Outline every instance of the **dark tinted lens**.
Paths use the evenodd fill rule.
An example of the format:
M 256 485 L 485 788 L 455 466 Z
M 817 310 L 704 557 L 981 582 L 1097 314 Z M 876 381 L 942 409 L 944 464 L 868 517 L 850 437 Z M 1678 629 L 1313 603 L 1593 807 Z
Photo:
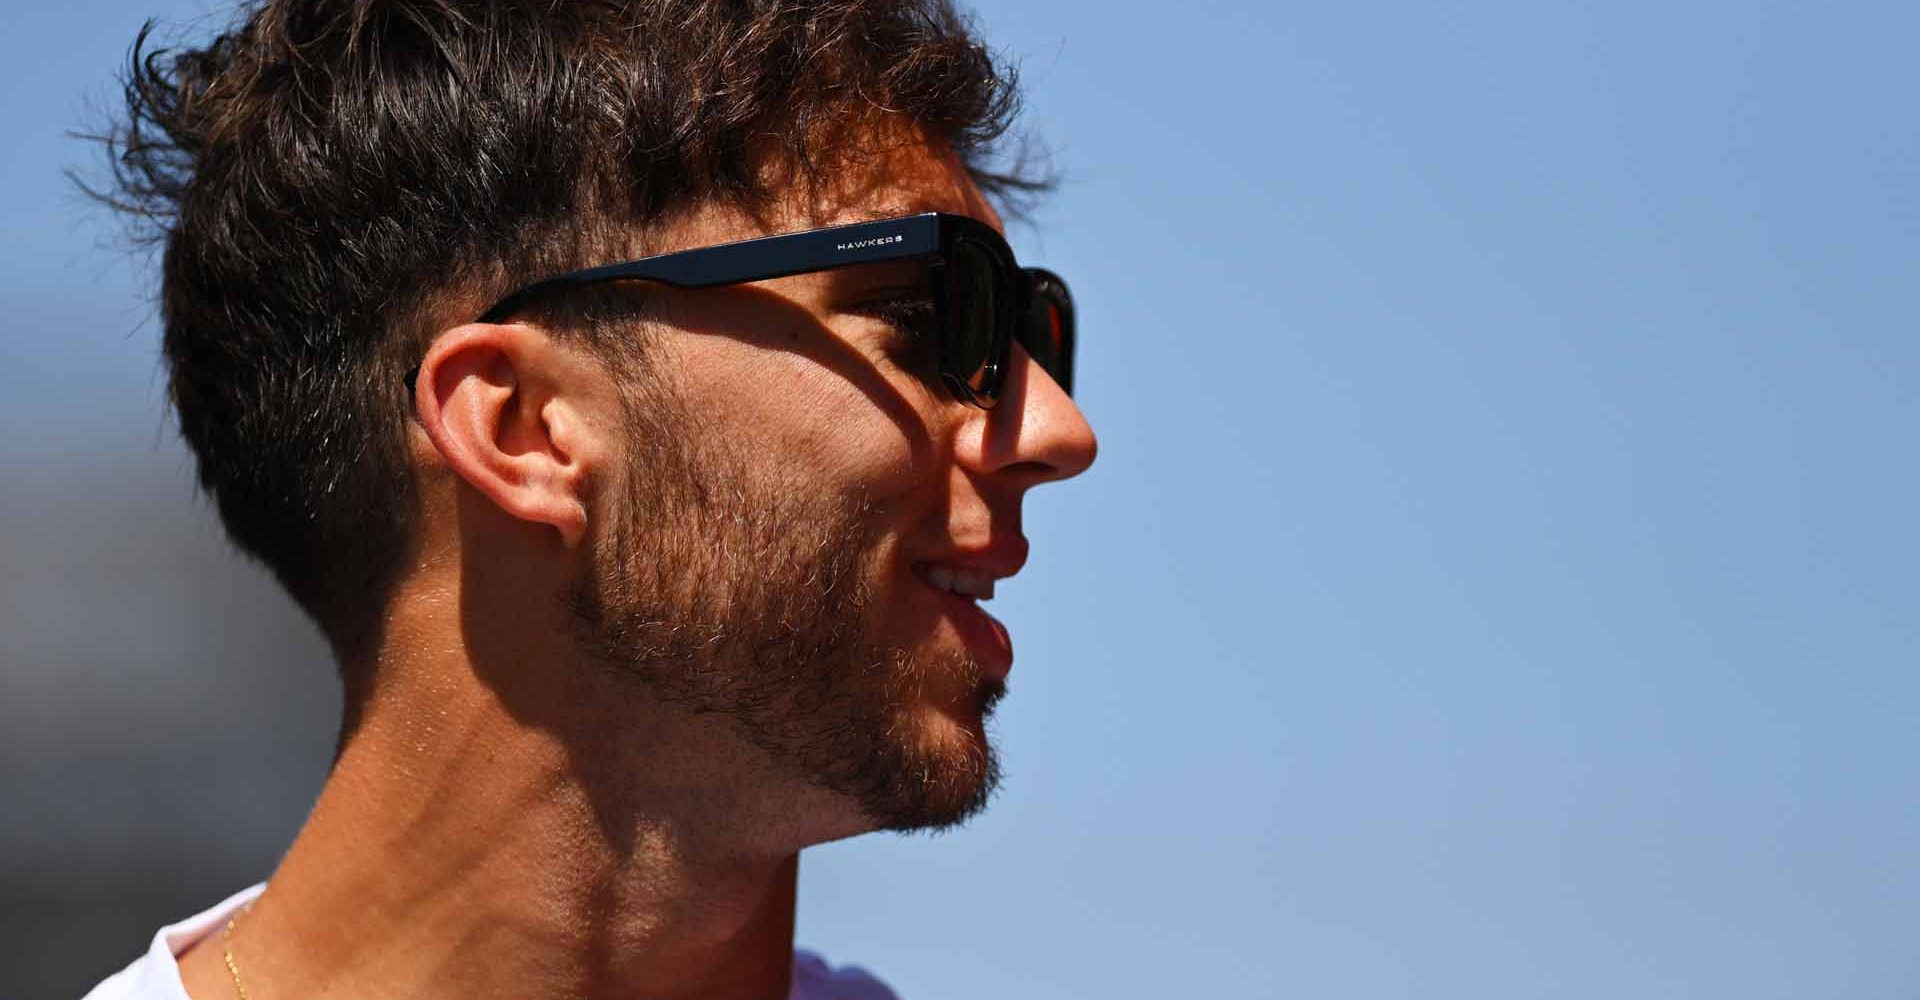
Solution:
M 1021 342 L 1029 354 L 1064 390 L 1071 394 L 1074 341 L 1074 316 L 1072 303 L 1063 281 L 1051 273 L 1038 269 L 1027 269 L 1032 294 L 1021 335 Z
M 1036 362 L 1064 387 L 1068 384 L 1063 370 L 1064 350 L 1062 322 L 1063 318 L 1057 303 L 1038 297 L 1029 312 L 1027 327 L 1022 343 Z
M 994 350 L 996 319 L 1004 305 L 997 283 L 1000 265 L 991 251 L 963 238 L 955 243 L 948 266 L 947 320 L 941 350 L 943 375 L 964 383 L 969 392 L 989 403 L 997 394 L 999 381 Z

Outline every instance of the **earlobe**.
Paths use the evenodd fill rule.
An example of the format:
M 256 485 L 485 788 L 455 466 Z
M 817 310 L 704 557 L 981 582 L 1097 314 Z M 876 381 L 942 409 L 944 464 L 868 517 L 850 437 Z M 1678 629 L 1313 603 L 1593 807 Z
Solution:
M 525 325 L 471 324 L 443 332 L 422 360 L 414 397 L 418 420 L 450 470 L 499 509 L 517 520 L 552 527 L 568 549 L 581 545 L 587 530 L 584 447 L 567 403 L 556 391 L 562 380 L 551 377 L 558 349 L 545 334 Z

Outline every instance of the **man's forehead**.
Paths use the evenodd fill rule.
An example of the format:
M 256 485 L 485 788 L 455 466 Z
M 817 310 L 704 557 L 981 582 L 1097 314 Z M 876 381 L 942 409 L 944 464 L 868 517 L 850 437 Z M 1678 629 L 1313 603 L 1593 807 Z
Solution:
M 941 211 L 972 216 L 999 227 L 999 219 L 979 189 L 961 157 L 947 143 L 931 140 L 917 128 L 870 132 L 865 139 L 837 156 L 838 166 L 806 192 L 795 191 L 797 207 L 805 208 L 805 223 L 816 226 L 867 221 L 927 211 Z
M 1001 218 L 975 182 L 961 157 L 946 145 L 911 136 L 894 141 L 871 141 L 836 158 L 839 166 L 808 183 L 788 185 L 786 196 L 755 212 L 710 205 L 694 212 L 661 236 L 662 242 L 648 251 L 656 253 L 765 235 L 890 218 L 933 211 L 967 215 L 1002 230 Z

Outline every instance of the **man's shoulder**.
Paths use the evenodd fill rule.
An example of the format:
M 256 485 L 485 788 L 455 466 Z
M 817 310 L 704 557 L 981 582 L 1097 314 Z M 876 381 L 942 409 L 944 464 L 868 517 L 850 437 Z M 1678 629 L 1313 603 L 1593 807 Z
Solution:
M 832 966 L 817 954 L 796 950 L 794 957 L 792 985 L 787 1000 L 899 1000 L 888 986 L 859 966 Z
M 899 1000 L 888 986 L 859 966 L 832 966 L 819 956 L 806 951 L 796 951 L 789 1000 Z M 137 958 L 125 968 L 97 984 L 82 1000 L 186 1000 L 175 968 L 149 952 Z
M 231 913 L 256 896 L 265 886 L 255 885 L 200 913 L 164 927 L 155 934 L 147 951 L 116 973 L 97 984 L 81 1000 L 189 1000 L 181 982 L 175 957 L 196 941 L 219 928 Z M 900 1000 L 885 983 L 857 965 L 834 966 L 815 953 L 797 949 L 794 954 L 792 982 L 787 1000 Z
M 265 885 L 256 884 L 231 896 L 212 907 L 187 918 L 160 928 L 154 935 L 147 950 L 120 971 L 97 984 L 82 1000 L 190 1000 L 181 981 L 176 957 L 197 941 L 221 927 L 230 915 L 259 894 Z
M 180 1000 L 185 997 L 184 989 L 180 985 L 176 969 L 163 969 L 150 954 L 143 954 L 118 972 L 103 980 L 84 996 L 81 1000 Z M 163 977 L 161 973 L 172 973 L 171 983 Z

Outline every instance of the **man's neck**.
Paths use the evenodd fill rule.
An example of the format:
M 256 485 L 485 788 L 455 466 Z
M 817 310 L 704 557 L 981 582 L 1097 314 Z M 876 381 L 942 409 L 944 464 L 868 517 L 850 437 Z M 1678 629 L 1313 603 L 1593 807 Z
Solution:
M 688 747 L 681 732 L 650 748 L 644 736 L 617 740 L 541 724 L 540 704 L 600 704 L 608 722 L 646 731 L 646 718 L 625 719 L 610 692 L 551 691 L 530 703 L 455 682 L 455 690 L 385 692 L 385 705 L 434 703 L 437 711 L 424 717 L 373 708 L 344 750 L 311 817 L 256 905 L 239 920 L 230 945 L 250 1000 L 336 996 L 571 998 L 783 998 L 790 978 L 797 851 L 744 845 L 739 831 L 755 829 L 727 792 L 701 779 L 700 757 L 722 752 L 721 741 Z M 182 976 L 193 1000 L 222 1000 L 235 994 L 217 933 L 182 958 Z

